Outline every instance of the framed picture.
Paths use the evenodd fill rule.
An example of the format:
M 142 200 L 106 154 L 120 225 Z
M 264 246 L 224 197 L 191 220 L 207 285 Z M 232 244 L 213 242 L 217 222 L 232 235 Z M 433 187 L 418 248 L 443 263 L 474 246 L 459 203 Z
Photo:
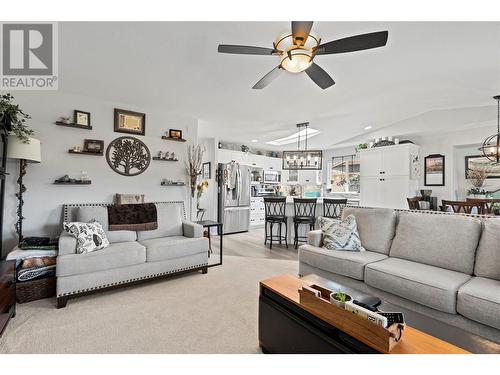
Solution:
M 173 129 L 169 129 L 169 135 L 167 135 L 171 138 L 178 139 L 182 139 L 182 130 Z
M 210 179 L 211 177 L 211 162 L 205 162 L 207 163 L 203 163 L 202 168 L 202 175 L 203 179 Z
M 120 109 L 115 108 L 114 113 L 114 131 L 116 132 L 132 134 L 137 135 L 145 135 L 145 119 L 146 115 L 143 113 L 136 112 Z
M 103 153 L 104 151 L 104 141 L 102 140 L 84 139 L 84 152 Z
M 75 110 L 74 113 L 74 123 L 78 125 L 89 126 L 90 128 L 91 122 L 90 123 L 91 114 L 88 112 L 81 111 L 79 110 Z
M 425 157 L 424 162 L 424 170 L 425 168 L 424 177 L 424 186 L 445 186 L 445 156 L 440 154 L 433 154 Z
M 488 168 L 488 174 L 487 178 L 490 179 L 500 178 L 500 165 L 492 163 L 491 161 L 482 155 L 476 155 L 472 156 L 465 156 L 465 178 L 468 179 L 468 171 L 470 170 Z

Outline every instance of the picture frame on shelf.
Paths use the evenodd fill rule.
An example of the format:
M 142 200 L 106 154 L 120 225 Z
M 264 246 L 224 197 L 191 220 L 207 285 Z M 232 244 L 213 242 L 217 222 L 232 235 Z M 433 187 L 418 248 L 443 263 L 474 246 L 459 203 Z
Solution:
M 138 135 L 145 135 L 146 117 L 145 113 L 136 112 L 122 109 L 114 108 L 114 130 L 115 132 L 131 134 Z
M 205 179 L 211 179 L 211 162 L 206 162 L 202 164 L 202 178 Z
M 432 154 L 434 155 L 429 155 L 424 158 L 424 186 L 445 186 L 445 156 L 440 154 Z
M 493 164 L 490 160 L 483 155 L 473 155 L 469 156 L 465 156 L 465 178 L 468 179 L 468 172 L 471 170 L 481 168 L 487 168 L 488 172 L 487 179 L 496 179 L 500 178 L 500 165 Z
M 183 139 L 182 132 L 182 130 L 176 129 L 170 129 L 169 128 L 168 137 L 174 139 L 179 139 L 179 140 Z
M 91 116 L 90 112 L 87 112 L 79 110 L 74 110 L 74 123 L 77 125 L 90 127 L 91 125 Z
M 84 140 L 84 145 L 83 149 L 85 152 L 98 153 L 103 153 L 104 151 L 104 142 L 103 140 L 85 139 Z

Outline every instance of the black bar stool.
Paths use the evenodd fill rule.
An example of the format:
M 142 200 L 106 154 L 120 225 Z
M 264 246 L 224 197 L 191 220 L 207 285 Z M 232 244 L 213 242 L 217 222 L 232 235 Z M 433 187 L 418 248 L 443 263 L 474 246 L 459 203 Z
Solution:
M 314 230 L 316 212 L 316 208 L 317 198 L 294 198 L 294 216 L 293 220 L 294 224 L 294 246 L 297 250 L 299 241 L 303 242 L 307 242 L 307 236 L 298 236 L 298 230 L 300 225 L 309 225 L 309 230 Z
M 323 216 L 325 217 L 332 218 L 336 219 L 341 217 L 341 214 L 343 209 L 347 204 L 347 199 L 345 198 L 324 198 L 323 201 Z
M 287 218 L 285 214 L 286 206 L 286 197 L 264 197 L 265 215 L 265 245 L 269 239 L 270 245 L 270 249 L 272 249 L 273 240 L 278 241 L 281 246 L 283 239 L 287 248 L 288 248 L 287 237 Z M 278 235 L 273 235 L 273 227 L 275 223 L 279 225 Z M 285 236 L 282 236 L 282 224 L 286 225 L 285 226 Z M 268 227 L 268 223 L 270 228 L 269 231 L 269 236 L 267 231 Z

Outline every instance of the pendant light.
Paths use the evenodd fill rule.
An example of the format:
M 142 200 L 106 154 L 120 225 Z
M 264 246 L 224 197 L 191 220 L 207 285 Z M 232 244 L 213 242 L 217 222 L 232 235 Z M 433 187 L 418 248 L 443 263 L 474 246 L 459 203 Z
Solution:
M 500 163 L 500 95 L 492 97 L 497 101 L 497 133 L 492 135 L 485 139 L 482 146 L 478 148 L 483 154 L 486 158 L 494 163 Z
M 283 151 L 282 160 L 282 170 L 322 170 L 322 150 L 308 150 L 308 130 L 309 122 L 305 123 L 300 123 L 296 125 L 299 130 L 297 138 L 298 139 L 296 151 Z M 301 133 L 305 133 L 304 148 L 305 149 L 301 150 Z

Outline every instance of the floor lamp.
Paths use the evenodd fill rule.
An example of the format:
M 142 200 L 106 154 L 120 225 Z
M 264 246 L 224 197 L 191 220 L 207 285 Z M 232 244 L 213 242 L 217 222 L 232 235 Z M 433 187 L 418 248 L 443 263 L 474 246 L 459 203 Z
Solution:
M 19 188 L 16 194 L 18 201 L 17 215 L 18 219 L 15 226 L 19 241 L 20 244 L 23 240 L 22 229 L 22 223 L 24 218 L 22 213 L 24 202 L 22 194 L 26 192 L 26 188 L 23 182 L 23 178 L 26 172 L 27 163 L 41 163 L 41 152 L 40 141 L 34 138 L 30 138 L 30 143 L 24 143 L 15 135 L 11 134 L 8 138 L 7 155 L 8 158 L 20 160 L 19 176 L 17 182 Z

